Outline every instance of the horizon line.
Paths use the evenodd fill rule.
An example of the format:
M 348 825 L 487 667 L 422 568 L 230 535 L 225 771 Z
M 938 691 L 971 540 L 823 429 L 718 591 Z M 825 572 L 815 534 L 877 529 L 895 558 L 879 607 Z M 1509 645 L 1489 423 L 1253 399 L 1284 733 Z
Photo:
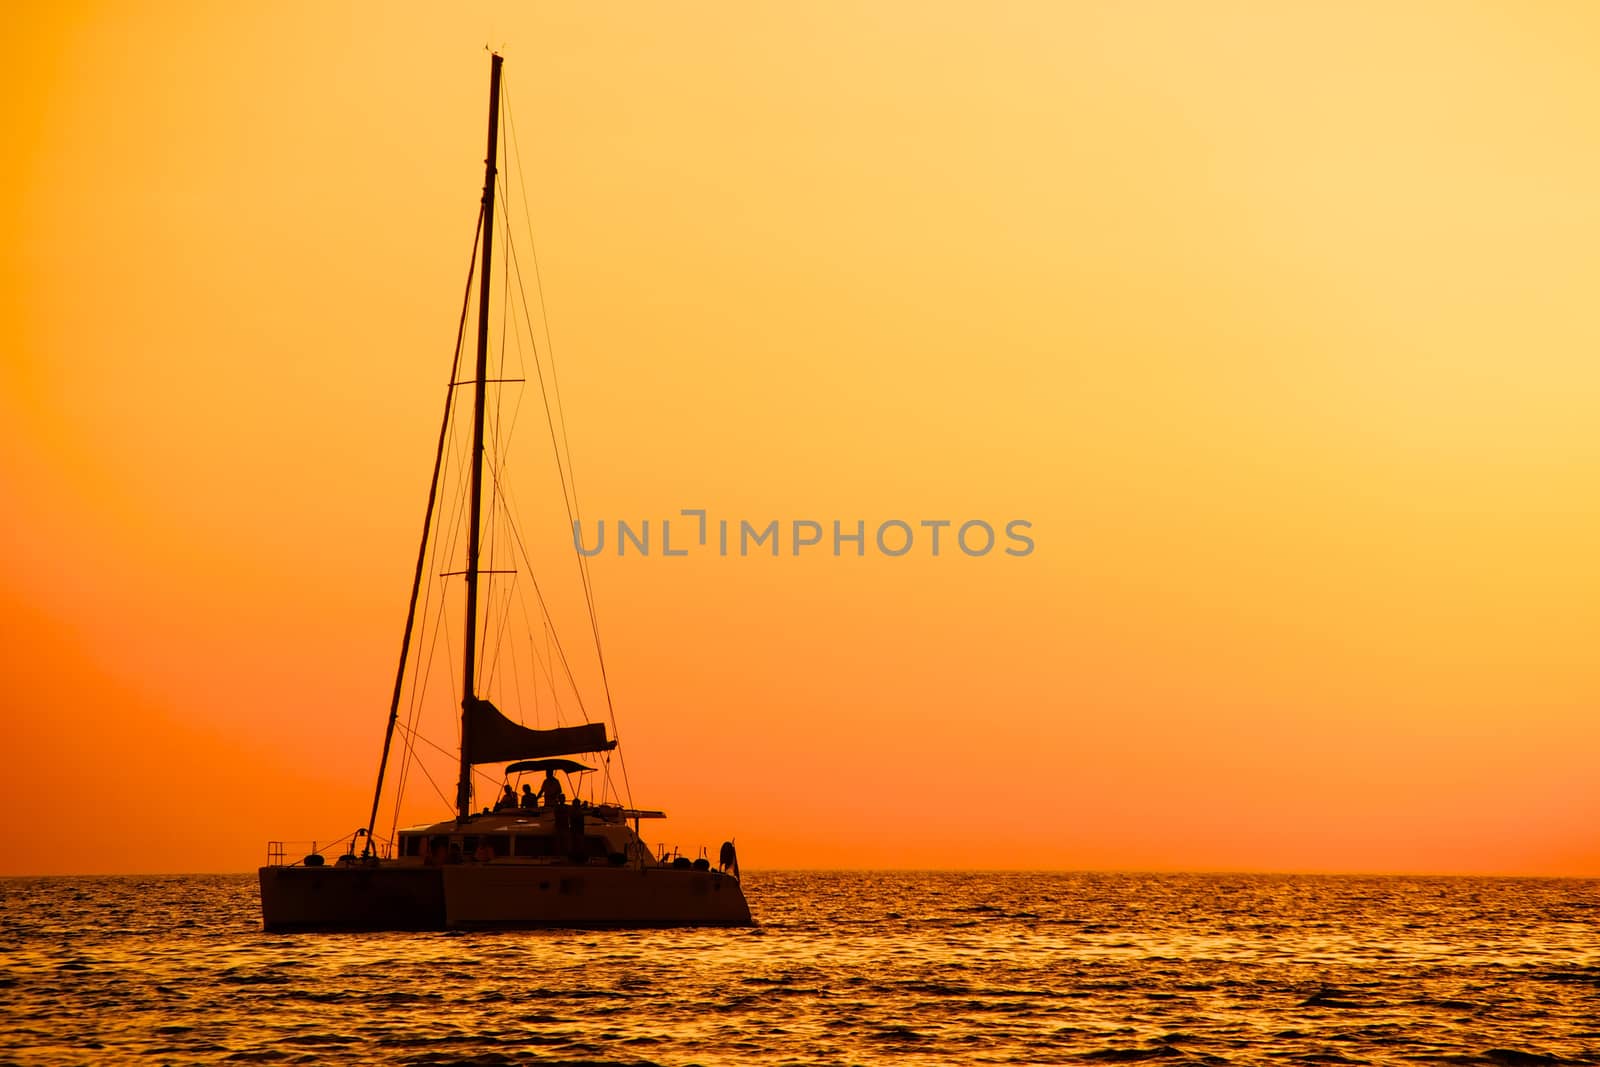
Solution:
M 1227 877 L 1414 878 L 1502 879 L 1532 879 L 1600 881 L 1600 873 L 1535 873 L 1511 871 L 1335 870 L 1277 870 L 1210 868 L 1189 869 L 1115 868 L 979 867 L 858 867 L 829 865 L 816 866 L 747 867 L 752 874 L 820 873 L 861 874 L 1014 874 Z M 0 879 L 50 878 L 197 877 L 248 877 L 260 871 L 260 867 L 245 870 L 223 871 L 160 871 L 152 870 L 77 872 L 68 871 L 0 873 Z

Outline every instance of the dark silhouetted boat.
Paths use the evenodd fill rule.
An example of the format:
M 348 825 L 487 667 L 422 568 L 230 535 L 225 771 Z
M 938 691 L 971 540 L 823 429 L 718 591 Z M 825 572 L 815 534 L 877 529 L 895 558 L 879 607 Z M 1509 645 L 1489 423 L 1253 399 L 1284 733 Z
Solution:
M 722 846 L 717 861 L 649 850 L 639 833 L 640 821 L 664 816 L 620 802 L 569 800 L 558 776 L 575 777 L 597 770 L 574 756 L 608 760 L 617 744 L 601 722 L 537 730 L 511 720 L 479 691 L 480 576 L 492 572 L 483 565 L 485 414 L 488 356 L 502 58 L 492 56 L 487 157 L 478 234 L 476 374 L 464 383 L 452 371 L 449 397 L 469 383 L 474 391 L 465 571 L 465 619 L 458 778 L 454 817 L 397 831 L 381 848 L 373 836 L 399 713 L 435 514 L 452 410 L 447 403 L 370 818 L 331 863 L 317 849 L 294 859 L 282 843 L 269 844 L 268 863 L 258 871 L 264 927 L 270 931 L 333 929 L 423 929 L 534 926 L 622 926 L 749 925 L 751 920 L 731 842 Z M 474 768 L 504 764 L 505 795 L 500 803 L 474 811 Z M 541 789 L 515 798 L 510 779 L 528 773 L 544 775 Z

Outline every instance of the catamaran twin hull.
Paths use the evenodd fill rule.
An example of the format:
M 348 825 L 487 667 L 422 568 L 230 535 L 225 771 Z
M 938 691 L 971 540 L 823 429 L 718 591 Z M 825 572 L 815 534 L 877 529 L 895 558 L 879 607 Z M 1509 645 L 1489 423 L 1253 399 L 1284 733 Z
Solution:
M 479 662 L 499 662 L 477 650 L 480 631 L 489 632 L 480 603 L 480 577 L 501 572 L 485 550 L 497 543 L 485 521 L 486 401 L 488 386 L 508 381 L 489 375 L 502 58 L 491 57 L 485 173 L 477 237 L 481 265 L 469 274 L 457 338 L 377 778 L 368 823 L 349 838 L 350 852 L 331 868 L 315 851 L 303 865 L 262 867 L 259 874 L 264 928 L 270 931 L 325 929 L 430 929 L 520 926 L 670 926 L 751 924 L 731 840 L 721 849 L 722 869 L 711 871 L 708 859 L 654 857 L 638 837 L 639 821 L 663 815 L 623 805 L 607 780 L 606 802 L 568 801 L 557 776 L 588 773 L 597 769 L 564 757 L 612 752 L 618 745 L 600 721 L 539 729 L 514 721 L 493 705 L 478 677 Z M 460 733 L 455 819 L 398 833 L 393 856 L 378 860 L 373 837 L 408 677 L 414 703 L 422 691 L 414 668 L 407 674 L 411 649 L 433 646 L 414 633 L 428 561 L 444 551 L 434 522 L 459 385 L 473 385 L 465 571 Z M 474 767 L 503 765 L 507 804 L 473 813 Z M 466 319 L 474 280 L 479 303 L 474 373 L 464 382 L 459 375 Z M 522 799 L 512 795 L 511 775 L 544 772 L 537 808 L 529 785 Z M 599 633 L 585 570 L 583 580 L 598 661 Z M 268 856 L 283 859 L 281 843 Z
M 294 867 L 268 866 L 259 871 L 264 929 L 270 932 L 309 930 L 429 930 L 475 928 L 559 927 L 746 926 L 753 922 L 738 879 L 720 872 L 659 866 L 640 867 L 498 863 L 423 866 L 385 863 L 377 866 Z

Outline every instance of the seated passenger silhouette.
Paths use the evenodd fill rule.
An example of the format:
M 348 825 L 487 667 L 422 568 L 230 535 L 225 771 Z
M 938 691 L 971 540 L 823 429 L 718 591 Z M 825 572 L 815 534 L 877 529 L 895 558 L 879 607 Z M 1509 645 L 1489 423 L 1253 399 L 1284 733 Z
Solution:
M 520 800 L 520 808 L 525 810 L 530 809 L 535 809 L 538 805 L 538 796 L 533 791 L 531 785 L 527 784 L 523 784 L 522 789 L 522 794 Z
M 503 787 L 503 792 L 495 806 L 495 811 L 510 810 L 515 810 L 517 807 L 517 797 L 511 785 L 508 783 Z

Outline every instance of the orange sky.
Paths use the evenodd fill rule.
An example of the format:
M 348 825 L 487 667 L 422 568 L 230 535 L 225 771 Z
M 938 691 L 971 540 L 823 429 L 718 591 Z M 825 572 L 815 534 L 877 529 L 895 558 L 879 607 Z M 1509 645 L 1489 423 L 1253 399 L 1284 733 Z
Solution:
M 247 870 L 273 837 L 326 839 L 364 822 L 481 180 L 486 41 L 502 47 L 585 515 L 656 520 L 696 505 L 730 519 L 1030 519 L 1038 549 L 1028 557 L 595 558 L 592 572 L 635 802 L 669 810 L 669 845 L 738 839 L 744 865 L 1600 873 L 1600 422 L 1600 17 L 1591 5 L 884 5 L 481 5 L 463 16 L 420 5 L 68 5 L 20 11 L 0 50 L 5 138 L 0 481 L 7 503 L 1 578 L 0 872 Z M 545 430 L 529 396 L 517 434 L 535 445 Z

